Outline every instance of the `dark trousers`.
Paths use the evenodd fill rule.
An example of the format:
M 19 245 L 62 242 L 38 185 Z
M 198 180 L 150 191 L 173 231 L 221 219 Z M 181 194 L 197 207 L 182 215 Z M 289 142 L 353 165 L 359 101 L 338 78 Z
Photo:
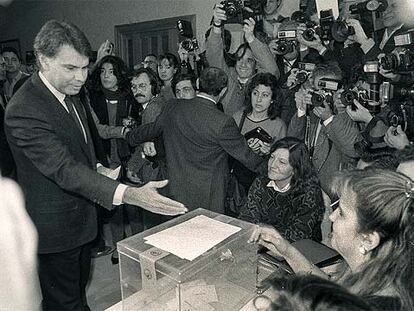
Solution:
M 89 277 L 91 265 L 91 248 L 90 243 L 67 251 L 56 253 L 38 255 L 39 263 L 39 276 L 43 299 L 42 305 L 44 311 L 48 310 L 52 311 L 75 310 L 80 311 L 85 310 L 89 310 L 86 299 L 86 287 Z

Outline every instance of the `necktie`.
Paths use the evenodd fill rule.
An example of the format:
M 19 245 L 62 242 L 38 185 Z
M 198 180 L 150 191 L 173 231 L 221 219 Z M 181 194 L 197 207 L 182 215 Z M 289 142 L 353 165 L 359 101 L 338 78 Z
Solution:
M 76 124 L 78 128 L 82 134 L 86 143 L 87 143 L 87 138 L 86 133 L 84 127 L 81 122 L 80 116 L 79 115 L 79 111 L 78 113 L 74 110 L 76 110 L 74 102 L 74 99 L 69 96 L 66 96 L 64 100 L 68 109 L 69 113 Z

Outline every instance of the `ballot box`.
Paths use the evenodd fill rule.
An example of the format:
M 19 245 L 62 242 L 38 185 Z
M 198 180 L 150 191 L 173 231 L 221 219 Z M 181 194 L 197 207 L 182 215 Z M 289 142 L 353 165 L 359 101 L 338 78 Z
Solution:
M 202 209 L 197 209 L 146 231 L 128 238 L 118 243 L 118 249 L 120 257 L 120 278 L 122 297 L 122 311 L 138 310 L 143 311 L 187 311 L 198 310 L 207 311 L 220 310 L 224 311 L 239 310 L 250 300 L 256 296 L 257 288 L 263 273 L 258 267 L 258 245 L 249 244 L 248 240 L 254 229 L 254 225 L 237 219 Z

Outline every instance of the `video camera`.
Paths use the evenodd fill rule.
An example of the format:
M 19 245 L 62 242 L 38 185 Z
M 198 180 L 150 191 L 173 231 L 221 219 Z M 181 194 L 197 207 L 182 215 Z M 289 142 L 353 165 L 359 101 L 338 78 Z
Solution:
M 197 40 L 194 36 L 191 22 L 184 20 L 178 20 L 177 23 L 177 28 L 180 35 L 185 38 L 180 44 L 184 50 L 185 49 L 187 52 L 191 52 L 199 48 L 199 45 Z
M 245 19 L 253 18 L 257 21 L 261 20 L 264 14 L 264 8 L 266 4 L 267 0 L 224 0 L 220 2 L 223 6 L 227 19 L 225 23 L 243 24 Z

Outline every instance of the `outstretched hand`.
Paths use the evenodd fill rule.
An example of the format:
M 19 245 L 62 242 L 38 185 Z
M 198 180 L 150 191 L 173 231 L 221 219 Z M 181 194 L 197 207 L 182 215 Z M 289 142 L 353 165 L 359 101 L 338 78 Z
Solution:
M 168 183 L 168 180 L 164 180 L 162 181 L 153 181 L 148 183 L 143 186 L 138 188 L 134 187 L 129 187 L 125 190 L 123 198 L 123 203 L 125 203 L 137 206 L 154 213 L 164 215 L 173 216 L 183 214 L 189 210 L 181 203 L 168 198 L 163 196 L 158 193 L 157 189 L 165 187 Z

